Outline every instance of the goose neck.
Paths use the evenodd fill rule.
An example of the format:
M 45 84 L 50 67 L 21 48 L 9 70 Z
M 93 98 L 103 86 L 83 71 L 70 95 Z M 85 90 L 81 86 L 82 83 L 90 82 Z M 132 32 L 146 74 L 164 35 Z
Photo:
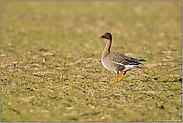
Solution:
M 107 40 L 107 43 L 102 54 L 102 57 L 104 57 L 110 53 L 110 49 L 112 41 L 113 40 Z

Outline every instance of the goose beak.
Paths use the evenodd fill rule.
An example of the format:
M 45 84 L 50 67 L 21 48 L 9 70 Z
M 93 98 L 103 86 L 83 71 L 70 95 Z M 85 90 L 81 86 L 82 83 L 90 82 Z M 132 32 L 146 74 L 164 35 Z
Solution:
M 104 38 L 104 35 L 103 35 L 99 38 Z

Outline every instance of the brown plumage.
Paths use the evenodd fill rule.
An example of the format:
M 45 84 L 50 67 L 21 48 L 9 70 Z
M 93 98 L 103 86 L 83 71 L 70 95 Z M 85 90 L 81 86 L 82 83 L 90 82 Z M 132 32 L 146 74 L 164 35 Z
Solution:
M 128 71 L 134 68 L 137 68 L 144 69 L 138 66 L 139 64 L 143 64 L 139 62 L 141 61 L 145 61 L 146 60 L 133 58 L 123 55 L 125 54 L 123 54 L 116 52 L 110 52 L 110 48 L 112 43 L 112 36 L 111 34 L 107 32 L 108 33 L 106 33 L 99 38 L 103 38 L 107 39 L 107 43 L 102 54 L 102 56 L 101 61 L 103 66 L 110 71 L 114 71 L 117 75 L 115 82 L 121 81 L 126 73 Z M 125 72 L 124 73 L 118 81 L 119 72 L 121 71 Z

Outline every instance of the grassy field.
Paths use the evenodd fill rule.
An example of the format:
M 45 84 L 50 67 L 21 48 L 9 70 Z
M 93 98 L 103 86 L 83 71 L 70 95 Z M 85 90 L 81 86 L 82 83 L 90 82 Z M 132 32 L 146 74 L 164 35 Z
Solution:
M 182 31 L 181 2 L 84 2 L 1 2 L 1 122 L 26 121 L 26 122 L 43 121 L 60 121 L 85 122 L 91 121 L 100 122 L 145 121 L 153 122 L 162 121 L 182 121 Z M 131 57 L 147 59 L 142 66 L 144 70 L 135 69 L 127 73 L 122 81 L 117 83 L 109 83 L 115 80 L 115 73 L 107 71 L 102 65 L 100 61 L 102 52 L 106 44 L 106 40 L 98 38 L 107 31 L 112 33 L 113 37 L 112 52 L 119 52 Z

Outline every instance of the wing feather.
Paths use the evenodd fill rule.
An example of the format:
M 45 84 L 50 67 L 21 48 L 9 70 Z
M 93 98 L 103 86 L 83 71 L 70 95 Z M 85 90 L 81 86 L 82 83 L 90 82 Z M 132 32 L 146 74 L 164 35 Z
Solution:
M 111 57 L 111 61 L 115 62 L 122 65 L 138 65 L 143 63 L 140 63 L 140 61 L 144 61 L 146 60 L 133 58 L 123 55 L 125 54 L 118 53 L 116 52 L 113 52 L 109 54 L 114 56 L 115 57 Z

